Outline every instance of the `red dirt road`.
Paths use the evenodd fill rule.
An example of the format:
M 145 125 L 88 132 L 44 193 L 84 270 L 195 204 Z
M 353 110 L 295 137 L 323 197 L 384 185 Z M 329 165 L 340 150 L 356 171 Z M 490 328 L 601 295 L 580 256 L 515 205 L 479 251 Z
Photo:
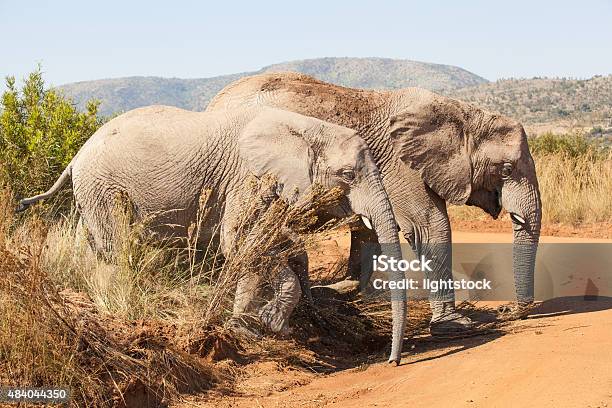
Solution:
M 317 379 L 306 386 L 260 398 L 243 398 L 234 401 L 235 407 L 315 407 L 324 406 L 345 407 L 600 407 L 612 406 L 612 309 L 531 319 L 515 324 L 515 332 L 479 345 L 482 339 L 473 339 L 447 345 L 426 353 L 409 353 L 400 367 L 391 367 L 383 363 L 371 366 L 362 371 L 352 370 Z M 586 310 L 612 307 L 612 303 L 584 305 L 583 301 L 569 302 L 557 304 L 555 309 Z
M 364 368 L 348 370 L 325 376 L 316 376 L 306 385 L 293 387 L 283 391 L 247 397 L 226 397 L 211 404 L 220 407 L 412 407 L 612 407 L 612 298 L 602 297 L 597 300 L 586 300 L 579 297 L 555 299 L 545 302 L 535 315 L 525 320 L 513 323 L 507 328 L 509 333 L 487 335 L 438 343 L 428 338 L 421 339 L 412 350 L 406 350 L 400 367 L 393 367 L 381 362 Z M 454 234 L 454 242 L 511 242 L 511 234 L 479 234 L 462 232 Z M 585 242 L 578 239 L 543 238 L 542 242 Z M 284 373 L 284 377 L 293 375 L 291 370 Z M 337 246 L 344 247 L 342 239 Z M 589 242 L 602 242 L 591 238 Z M 278 381 L 270 377 L 271 382 Z

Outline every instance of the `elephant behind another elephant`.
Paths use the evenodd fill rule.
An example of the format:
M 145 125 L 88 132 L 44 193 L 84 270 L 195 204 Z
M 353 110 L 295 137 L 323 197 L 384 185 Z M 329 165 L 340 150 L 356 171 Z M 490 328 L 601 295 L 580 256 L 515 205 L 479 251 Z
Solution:
M 433 271 L 426 276 L 431 280 L 452 280 L 451 230 L 446 204 L 477 206 L 496 218 L 503 207 L 510 213 L 514 226 L 514 271 L 518 303 L 529 304 L 534 300 L 534 267 L 541 222 L 541 203 L 534 163 L 529 151 L 525 132 L 521 124 L 507 117 L 486 112 L 471 105 L 418 88 L 409 88 L 391 91 L 360 90 L 330 84 L 302 74 L 288 72 L 262 74 L 243 78 L 225 87 L 209 104 L 207 112 L 222 111 L 229 108 L 263 105 L 286 109 L 357 130 L 367 143 L 381 172 L 399 227 L 416 252 L 433 261 Z M 432 312 L 431 333 L 470 329 L 472 325 L 469 320 L 455 312 L 454 292 L 450 289 L 436 292 L 430 299 Z M 364 228 L 365 233 L 353 232 L 350 264 L 353 274 L 360 274 L 359 243 L 375 240 Z M 362 282 L 369 277 L 361 275 Z

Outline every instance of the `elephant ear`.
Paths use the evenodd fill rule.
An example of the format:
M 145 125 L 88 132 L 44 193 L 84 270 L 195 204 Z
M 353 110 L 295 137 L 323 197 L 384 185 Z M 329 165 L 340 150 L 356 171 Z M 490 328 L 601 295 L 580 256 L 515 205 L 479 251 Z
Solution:
M 279 183 L 281 191 L 283 196 L 294 199 L 301 195 L 311 187 L 313 176 L 312 168 L 314 160 L 314 154 L 312 149 L 299 131 L 285 124 L 274 121 L 263 121 L 255 120 L 247 126 L 238 138 L 238 144 L 240 155 L 245 161 L 249 170 L 256 176 L 273 175 Z
M 420 172 L 422 178 L 427 185 L 442 198 L 451 203 L 457 205 L 465 204 L 471 194 L 472 184 L 472 167 L 468 152 L 468 142 L 464 129 L 462 115 L 460 108 L 452 104 L 429 102 L 429 103 L 412 106 L 398 114 L 391 117 L 389 133 L 396 153 L 402 161 L 414 169 Z

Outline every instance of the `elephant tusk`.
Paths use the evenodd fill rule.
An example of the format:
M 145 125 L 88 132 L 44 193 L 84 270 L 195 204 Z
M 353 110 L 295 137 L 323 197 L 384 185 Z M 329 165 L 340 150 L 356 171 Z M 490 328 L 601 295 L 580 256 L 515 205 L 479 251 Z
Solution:
M 523 225 L 526 223 L 525 219 L 514 213 L 510 213 L 510 218 L 511 216 L 512 221 L 518 224 Z
M 364 224 L 368 229 L 373 230 L 373 227 L 369 219 L 366 217 L 362 215 L 361 218 Z

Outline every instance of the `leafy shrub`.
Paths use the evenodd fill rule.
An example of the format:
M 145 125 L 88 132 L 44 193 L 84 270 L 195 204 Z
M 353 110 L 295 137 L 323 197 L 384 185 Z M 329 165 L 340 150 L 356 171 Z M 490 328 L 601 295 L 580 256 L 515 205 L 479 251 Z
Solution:
M 46 88 L 39 68 L 28 76 L 21 90 L 17 88 L 14 77 L 6 77 L 6 89 L 0 101 L 0 184 L 5 184 L 21 196 L 29 196 L 48 190 L 82 145 L 102 125 L 102 119 L 97 116 L 98 102 L 92 101 L 88 102 L 86 112 L 79 112 L 69 99 L 65 98 L 55 90 Z M 66 192 L 57 196 L 53 203 L 65 203 L 68 196 Z

